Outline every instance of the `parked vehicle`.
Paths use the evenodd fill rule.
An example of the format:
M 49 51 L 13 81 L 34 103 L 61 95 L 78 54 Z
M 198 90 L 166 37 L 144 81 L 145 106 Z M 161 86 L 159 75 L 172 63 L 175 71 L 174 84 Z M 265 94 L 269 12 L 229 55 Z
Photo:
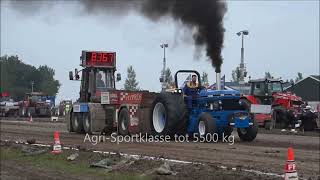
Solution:
M 52 104 L 53 104 L 51 98 L 45 94 L 41 92 L 33 92 L 31 93 L 26 93 L 26 95 L 23 101 L 20 102 L 19 107 L 19 113 L 21 117 L 40 116 L 50 117 L 51 116 L 51 112 Z
M 282 81 L 277 79 L 271 79 L 267 78 L 265 79 L 260 79 L 248 81 L 251 85 L 251 89 L 250 94 L 242 97 L 241 101 L 247 108 L 252 110 L 252 105 L 263 105 L 261 106 L 255 106 L 255 108 L 260 108 L 266 111 L 263 113 L 255 113 L 255 118 L 259 125 L 263 126 L 267 129 L 270 129 L 275 126 L 279 128 L 285 128 L 289 126 L 293 128 L 299 124 L 302 113 L 302 106 L 304 103 L 300 97 L 290 92 L 283 91 Z
M 64 100 L 62 101 L 61 101 L 58 107 L 57 111 L 57 115 L 60 116 L 66 116 L 66 114 L 68 114 L 71 109 L 72 105 L 72 101 L 70 100 Z
M 19 107 L 18 102 L 15 101 L 11 98 L 10 97 L 8 93 L 0 93 L 0 116 L 5 117 L 11 117 L 9 116 L 17 117 L 19 112 Z

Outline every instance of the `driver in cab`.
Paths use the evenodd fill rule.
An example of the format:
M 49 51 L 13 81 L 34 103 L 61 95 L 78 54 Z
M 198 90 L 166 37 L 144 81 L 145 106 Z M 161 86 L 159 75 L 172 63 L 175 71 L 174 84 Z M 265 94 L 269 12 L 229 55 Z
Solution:
M 197 95 L 198 91 L 199 85 L 197 82 L 197 77 L 196 75 L 192 75 L 192 77 L 191 81 L 187 82 L 183 90 L 185 95 L 188 96 L 192 96 Z
M 197 77 L 196 75 L 192 75 L 192 77 L 191 81 L 187 82 L 184 88 L 183 89 L 185 100 L 188 108 L 192 108 L 192 104 L 194 97 L 198 95 L 199 84 L 197 82 Z
M 103 80 L 102 81 L 102 77 L 101 73 L 98 73 L 97 76 L 96 83 L 96 87 L 99 88 L 105 88 L 105 84 Z

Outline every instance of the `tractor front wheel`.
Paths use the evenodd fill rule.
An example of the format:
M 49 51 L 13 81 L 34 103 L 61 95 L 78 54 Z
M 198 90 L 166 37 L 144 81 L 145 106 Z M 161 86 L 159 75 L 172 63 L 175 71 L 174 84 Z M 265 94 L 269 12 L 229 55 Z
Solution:
M 200 117 L 198 121 L 198 132 L 199 136 L 204 136 L 205 138 L 207 134 L 212 134 L 216 132 L 216 121 L 211 115 L 207 113 L 203 113 Z
M 279 129 L 283 129 L 287 127 L 288 125 L 288 121 L 286 113 L 287 112 L 283 109 L 277 109 L 273 111 L 272 118 L 274 119 L 272 119 L 274 123 L 276 128 Z
M 25 117 L 26 115 L 26 108 L 24 107 L 20 107 L 19 112 L 20 110 L 19 114 L 20 112 L 20 117 Z
M 265 121 L 265 122 L 264 126 L 266 130 L 272 130 L 273 126 L 271 121 Z
M 252 120 L 253 123 L 254 124 L 246 128 L 238 128 L 237 131 L 239 136 L 242 141 L 252 141 L 256 138 L 258 131 L 258 125 L 255 120 Z

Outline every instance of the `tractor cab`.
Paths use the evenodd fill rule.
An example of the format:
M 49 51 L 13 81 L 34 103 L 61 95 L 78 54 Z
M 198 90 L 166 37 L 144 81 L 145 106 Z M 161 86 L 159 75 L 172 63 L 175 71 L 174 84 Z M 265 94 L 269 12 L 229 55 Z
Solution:
M 256 100 L 258 104 L 262 104 L 271 105 L 272 103 L 272 97 L 274 93 L 281 93 L 283 92 L 283 88 L 282 84 L 283 84 L 281 80 L 273 79 L 265 78 L 267 79 L 262 79 L 252 80 L 248 82 L 251 84 L 250 95 L 256 97 Z
M 175 78 L 175 92 L 177 93 L 181 93 L 184 97 L 184 99 L 189 109 L 196 105 L 196 99 L 199 97 L 200 93 L 201 90 L 205 88 L 201 86 L 201 80 L 200 75 L 197 71 L 191 70 L 180 70 L 178 71 L 177 71 L 174 78 Z M 183 81 L 179 81 L 180 78 Z
M 117 73 L 117 78 L 115 78 L 116 64 L 116 56 L 115 52 L 95 51 L 82 51 L 82 56 L 80 57 L 81 65 L 83 69 L 79 71 L 75 68 L 75 76 L 71 70 L 69 73 L 69 80 L 80 80 L 81 82 L 80 98 L 80 102 L 101 102 L 101 93 L 106 92 L 110 90 L 115 90 L 115 82 L 121 80 L 121 75 Z M 79 74 L 81 72 L 81 79 Z
M 175 87 L 176 91 L 182 93 L 187 96 L 195 96 L 199 95 L 201 89 L 205 88 L 201 86 L 201 80 L 200 75 L 197 71 L 191 70 L 180 70 L 178 71 L 177 71 L 174 78 L 175 78 Z M 180 78 L 181 80 L 181 76 L 184 80 L 183 81 L 179 81 Z
M 243 110 L 239 103 L 240 97 L 240 92 L 235 90 L 214 90 L 209 88 L 205 88 L 205 87 L 201 85 L 201 79 L 200 75 L 197 71 L 191 70 L 178 70 L 175 75 L 175 86 L 176 90 L 175 91 L 183 94 L 186 103 L 188 108 L 192 108 L 202 106 L 209 106 L 211 108 L 219 106 L 223 104 L 224 109 L 228 109 Z M 181 74 L 187 75 L 183 83 L 179 81 Z M 197 83 L 195 87 L 191 87 L 188 83 L 192 83 L 193 81 Z

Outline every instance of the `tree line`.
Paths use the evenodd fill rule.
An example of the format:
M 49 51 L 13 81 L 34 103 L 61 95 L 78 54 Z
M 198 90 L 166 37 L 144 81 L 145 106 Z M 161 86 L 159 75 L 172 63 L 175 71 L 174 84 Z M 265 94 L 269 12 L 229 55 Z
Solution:
M 124 88 L 126 90 L 134 91 L 139 90 L 141 90 L 138 85 L 139 84 L 137 80 L 136 79 L 136 75 L 135 71 L 132 66 L 129 66 L 127 69 L 127 77 L 125 81 Z M 174 87 L 174 79 L 172 74 L 170 68 L 167 68 L 164 73 L 166 82 L 166 89 L 169 89 Z M 240 80 L 240 72 L 238 67 L 236 70 L 232 71 L 232 82 L 239 82 Z M 201 84 L 207 86 L 209 86 L 208 77 L 208 73 L 204 72 L 203 71 L 201 78 Z M 286 82 L 295 83 L 303 79 L 303 76 L 301 72 L 299 72 L 297 73 L 297 77 L 295 77 L 295 79 L 286 80 Z M 265 72 L 265 74 L 264 78 L 274 78 L 271 74 L 270 72 Z M 161 73 L 160 78 L 162 74 L 162 70 Z
M 7 92 L 13 98 L 17 100 L 22 100 L 25 94 L 32 91 L 32 83 L 33 85 L 33 91 L 38 92 L 43 92 L 48 95 L 55 96 L 58 92 L 61 85 L 59 81 L 54 78 L 55 73 L 54 69 L 49 67 L 46 65 L 42 65 L 37 68 L 31 65 L 25 63 L 17 56 L 9 56 L 5 55 L 0 58 L 0 92 Z M 132 66 L 127 67 L 127 77 L 124 84 L 124 89 L 132 91 L 141 90 L 138 82 L 136 79 L 136 73 Z M 174 79 L 170 68 L 167 68 L 164 73 L 166 82 L 166 89 L 174 88 Z M 204 85 L 209 85 L 208 80 L 208 74 L 205 72 L 203 72 L 201 78 L 201 83 Z M 232 82 L 239 82 L 239 72 L 235 69 L 232 73 Z M 288 80 L 287 81 L 292 83 L 297 82 L 303 78 L 302 73 L 298 72 L 296 78 Z M 271 72 L 265 72 L 265 78 L 272 78 Z
M 141 90 L 141 89 L 137 80 L 136 79 L 136 73 L 132 66 L 129 66 L 127 69 L 127 77 L 124 84 L 124 89 L 127 90 L 132 91 Z M 171 71 L 170 68 L 166 68 L 164 75 L 165 77 L 166 87 L 164 88 L 169 89 L 174 88 L 175 84 L 174 83 L 174 79 Z M 208 74 L 205 72 L 203 72 L 201 78 L 201 84 L 208 86 L 209 85 L 208 78 Z M 161 70 L 160 79 L 163 73 Z
M 232 74 L 231 78 L 232 76 L 232 82 L 239 82 L 240 80 L 240 70 L 238 67 L 234 70 L 233 69 L 231 76 Z M 292 84 L 297 82 L 303 79 L 303 76 L 301 72 L 298 72 L 296 77 L 294 79 L 290 78 L 292 79 L 287 79 L 286 82 L 290 82 Z M 264 78 L 271 78 L 269 79 L 275 78 L 270 72 L 265 72 L 265 74 Z
M 17 100 L 22 100 L 26 93 L 30 93 L 33 85 L 33 92 L 43 92 L 48 95 L 55 96 L 58 92 L 61 85 L 58 80 L 54 79 L 55 71 L 54 69 L 46 65 L 42 65 L 37 68 L 31 65 L 24 63 L 17 55 L 13 56 L 13 55 L 9 56 L 5 55 L 0 57 L 0 71 L 1 69 L 0 78 L 0 92 L 6 92 L 13 98 Z

